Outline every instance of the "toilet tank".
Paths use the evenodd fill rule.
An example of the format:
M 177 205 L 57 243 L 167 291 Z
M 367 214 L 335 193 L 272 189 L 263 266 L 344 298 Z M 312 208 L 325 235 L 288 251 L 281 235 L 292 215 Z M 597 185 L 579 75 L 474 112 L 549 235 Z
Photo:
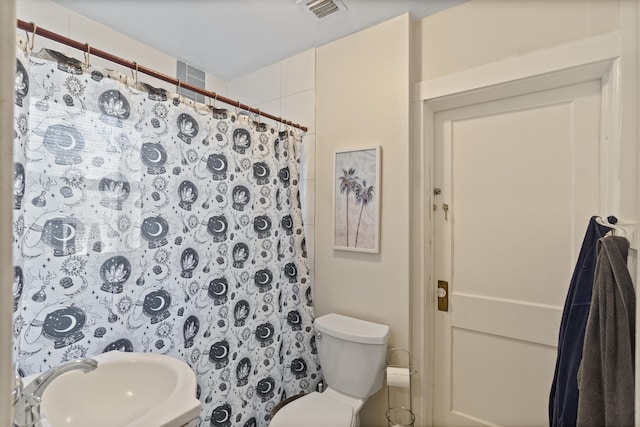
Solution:
M 386 352 L 389 333 L 389 326 L 331 313 L 315 319 L 314 325 L 320 363 L 326 384 L 336 391 L 359 398 L 366 399 L 381 388 L 383 381 L 384 368 L 386 361 Z

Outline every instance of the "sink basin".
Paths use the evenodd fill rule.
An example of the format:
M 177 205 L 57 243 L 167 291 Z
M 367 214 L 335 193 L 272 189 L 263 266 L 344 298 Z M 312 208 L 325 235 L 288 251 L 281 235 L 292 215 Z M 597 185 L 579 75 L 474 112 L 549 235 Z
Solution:
M 41 414 L 54 427 L 72 426 L 83 427 L 181 427 L 197 417 L 200 413 L 201 403 L 195 398 L 197 385 L 195 375 L 188 365 L 172 357 L 148 353 L 135 353 L 112 351 L 91 357 L 98 362 L 98 367 L 92 372 L 71 371 L 63 374 L 51 382 L 42 395 Z M 37 374 L 24 379 L 25 385 L 34 379 Z

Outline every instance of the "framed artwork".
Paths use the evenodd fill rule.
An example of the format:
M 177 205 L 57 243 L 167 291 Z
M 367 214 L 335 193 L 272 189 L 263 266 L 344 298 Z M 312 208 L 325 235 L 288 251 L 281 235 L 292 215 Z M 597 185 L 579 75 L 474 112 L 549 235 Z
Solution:
M 334 197 L 333 201 L 334 229 L 334 249 L 374 253 L 379 253 L 381 158 L 381 150 L 379 146 L 370 147 L 335 152 L 334 161 Z

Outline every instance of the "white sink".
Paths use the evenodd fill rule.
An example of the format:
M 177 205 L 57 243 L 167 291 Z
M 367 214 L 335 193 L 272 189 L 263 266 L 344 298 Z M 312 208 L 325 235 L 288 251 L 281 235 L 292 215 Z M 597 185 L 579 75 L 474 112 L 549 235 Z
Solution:
M 64 373 L 52 381 L 42 394 L 41 415 L 54 427 L 72 426 L 81 427 L 180 427 L 188 423 L 199 415 L 201 407 L 199 400 L 195 398 L 197 385 L 195 375 L 188 365 L 172 357 L 148 353 L 135 353 L 112 351 L 91 357 L 98 362 L 98 367 L 93 371 L 86 373 L 77 370 Z M 38 375 L 34 375 L 24 379 L 25 386 Z

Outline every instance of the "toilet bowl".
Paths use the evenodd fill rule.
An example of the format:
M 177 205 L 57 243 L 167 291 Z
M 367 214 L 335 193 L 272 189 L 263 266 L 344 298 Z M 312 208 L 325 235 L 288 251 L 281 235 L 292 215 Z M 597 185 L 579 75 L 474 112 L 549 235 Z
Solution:
M 275 415 L 268 426 L 273 427 L 357 427 L 359 426 L 357 413 L 362 404 L 353 406 L 343 401 L 337 396 L 333 396 L 336 392 L 328 388 L 324 393 L 313 392 L 282 407 Z
M 382 386 L 387 343 L 389 332 L 389 326 L 332 313 L 316 319 L 314 323 L 318 355 L 327 387 L 323 393 L 314 392 L 292 401 L 276 412 L 268 426 L 272 427 L 359 427 L 359 412 L 367 398 L 379 390 Z

